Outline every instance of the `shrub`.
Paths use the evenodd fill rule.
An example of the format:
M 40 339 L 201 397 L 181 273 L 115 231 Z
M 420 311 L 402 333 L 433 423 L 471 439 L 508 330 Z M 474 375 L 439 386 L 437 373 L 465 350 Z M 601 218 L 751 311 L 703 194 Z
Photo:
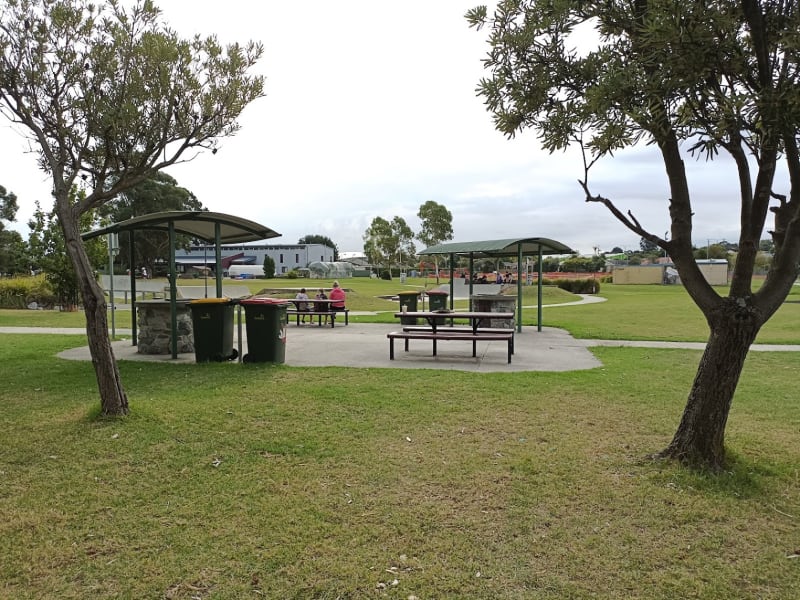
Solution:
M 52 307 L 56 303 L 53 291 L 45 277 L 40 275 L 33 277 L 18 277 L 6 279 L 0 279 L 0 308 L 22 309 L 34 302 L 41 307 L 46 308 Z
M 598 280 L 591 278 L 585 279 L 568 279 L 558 280 L 557 285 L 560 288 L 575 294 L 594 294 L 599 293 L 600 288 L 600 284 Z
M 388 281 L 392 280 L 392 276 L 390 271 L 388 270 L 382 270 L 380 274 L 380 278 L 383 280 L 388 280 Z

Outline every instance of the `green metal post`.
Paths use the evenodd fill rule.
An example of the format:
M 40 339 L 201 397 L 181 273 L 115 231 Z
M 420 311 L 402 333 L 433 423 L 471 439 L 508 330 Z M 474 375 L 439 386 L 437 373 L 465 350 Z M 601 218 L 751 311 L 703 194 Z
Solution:
M 452 252 L 449 256 L 450 262 L 450 310 L 453 310 L 454 306 L 454 278 L 455 260 L 455 256 Z
M 221 243 L 221 227 L 218 221 L 215 224 L 215 264 L 216 286 L 216 298 L 222 298 L 222 276 Z
M 174 221 L 170 220 L 168 223 L 169 249 L 170 298 L 171 328 L 171 336 L 172 356 L 173 360 L 178 358 L 178 343 L 177 320 L 177 287 L 176 282 L 177 276 L 175 264 L 175 236 Z
M 517 333 L 521 332 L 522 322 L 522 279 L 520 275 L 522 256 L 522 245 L 518 243 L 517 268 Z
M 543 314 L 542 305 L 543 296 L 542 257 L 542 250 L 540 245 L 538 252 L 538 278 L 537 301 L 538 306 L 537 315 L 537 331 L 542 332 L 542 312 Z
M 473 286 L 474 264 L 474 253 L 470 251 L 469 258 L 469 288 L 468 292 L 469 298 L 469 310 L 472 311 L 473 309 L 473 303 L 472 299 L 473 293 Z
M 134 234 L 134 230 L 128 230 L 129 240 L 129 260 L 130 282 L 131 292 L 132 296 L 131 301 L 131 310 L 132 320 L 131 324 L 132 334 L 132 345 L 137 347 L 137 323 L 136 300 L 135 268 L 134 267 L 135 253 Z

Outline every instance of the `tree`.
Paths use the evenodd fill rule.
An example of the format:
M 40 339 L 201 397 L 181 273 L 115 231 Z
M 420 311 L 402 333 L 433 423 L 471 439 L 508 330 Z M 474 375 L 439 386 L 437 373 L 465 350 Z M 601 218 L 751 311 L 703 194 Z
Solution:
M 275 277 L 276 267 L 274 259 L 268 255 L 265 255 L 263 263 L 264 275 L 266 279 L 271 279 Z
M 202 203 L 188 190 L 179 186 L 176 180 L 166 173 L 160 172 L 125 191 L 102 207 L 101 213 L 114 222 L 119 222 L 139 216 L 164 211 L 197 211 L 204 210 Z M 132 270 L 145 265 L 150 273 L 154 273 L 155 264 L 159 259 L 168 264 L 169 252 L 169 240 L 166 232 L 142 230 L 135 233 L 134 262 L 129 255 L 129 232 L 123 232 L 120 236 L 120 246 L 119 259 Z M 189 236 L 178 234 L 175 241 L 178 247 L 188 248 L 192 241 Z
M 724 463 L 724 433 L 732 401 L 749 348 L 762 326 L 781 305 L 795 280 L 800 252 L 800 72 L 796 48 L 800 42 L 800 11 L 796 2 L 713 0 L 703 2 L 628 0 L 565 0 L 558 3 L 528 0 L 503 0 L 490 20 L 484 6 L 469 11 L 466 18 L 474 28 L 489 25 L 489 53 L 485 65 L 490 73 L 478 86 L 499 130 L 509 136 L 532 127 L 550 152 L 577 145 L 584 151 L 583 177 L 579 180 L 586 201 L 603 204 L 626 228 L 664 249 L 674 261 L 685 288 L 707 319 L 710 333 L 676 434 L 659 456 L 718 470 Z M 727 297 L 721 295 L 706 282 L 692 254 L 693 201 L 683 163 L 687 155 L 713 160 L 722 152 L 730 157 L 739 186 L 739 252 Z M 609 198 L 590 192 L 590 169 L 600 160 L 640 142 L 652 144 L 659 153 L 669 185 L 670 240 L 648 231 L 631 211 L 623 211 Z M 770 211 L 775 219 L 770 234 L 776 248 L 772 266 L 764 283 L 755 290 L 753 275 L 759 244 Z M 789 194 L 772 190 L 779 161 L 790 172 Z M 575 29 L 596 31 L 590 47 L 572 51 Z
M 116 1 L 0 0 L 0 112 L 26 134 L 38 152 L 39 166 L 52 177 L 55 214 L 64 237 L 66 253 L 75 268 L 87 322 L 87 335 L 104 414 L 128 414 L 128 402 L 110 343 L 104 294 L 93 275 L 93 268 L 81 239 L 81 218 L 166 167 L 194 157 L 202 148 L 216 151 L 219 138 L 234 134 L 238 130 L 237 118 L 248 103 L 262 95 L 263 78 L 247 75 L 263 51 L 259 44 L 221 46 L 214 37 L 183 40 L 163 23 L 158 8 L 149 0 L 138 0 L 129 8 Z M 75 184 L 85 190 L 85 195 L 71 194 Z
M 5 228 L 3 221 L 14 222 L 18 208 L 16 195 L 0 185 L 0 277 L 4 274 L 14 275 L 28 272 L 30 268 L 30 263 L 25 242 L 19 233 Z
M 375 217 L 363 237 L 365 243 L 364 248 L 365 255 L 371 263 L 387 267 L 396 264 L 402 268 L 404 256 L 406 260 L 417 253 L 413 241 L 414 236 L 413 232 L 402 217 L 396 216 L 390 222 L 381 217 Z
M 452 214 L 445 206 L 429 200 L 420 206 L 417 216 L 421 221 L 421 229 L 417 235 L 417 239 L 428 247 L 453 239 L 452 218 Z M 439 268 L 438 261 L 439 255 L 433 255 L 436 271 L 436 277 L 437 285 L 439 282 Z
M 64 235 L 55 212 L 45 213 L 37 200 L 33 217 L 29 222 L 30 233 L 28 241 L 32 261 L 36 268 L 44 272 L 46 279 L 52 288 L 57 302 L 65 310 L 74 310 L 80 299 L 80 281 L 66 251 Z M 104 239 L 96 238 L 86 243 L 86 252 L 94 272 L 106 264 L 108 252 Z M 81 214 L 81 223 L 84 228 L 88 228 L 95 224 L 93 212 Z M 73 188 L 72 194 L 85 196 L 85 192 Z
M 298 244 L 320 244 L 332 248 L 334 252 L 334 261 L 338 261 L 339 252 L 338 247 L 329 237 L 316 234 L 303 236 L 298 240 Z

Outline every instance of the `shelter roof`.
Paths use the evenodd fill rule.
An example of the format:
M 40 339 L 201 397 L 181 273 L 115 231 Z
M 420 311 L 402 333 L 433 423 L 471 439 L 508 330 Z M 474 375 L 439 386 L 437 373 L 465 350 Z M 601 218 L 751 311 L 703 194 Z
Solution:
M 198 239 L 213 243 L 216 239 L 215 232 L 216 223 L 220 225 L 220 243 L 235 243 L 248 242 L 277 237 L 281 235 L 273 230 L 253 221 L 228 214 L 206 211 L 168 211 L 148 214 L 117 223 L 82 234 L 84 240 L 107 234 L 136 230 L 146 230 L 169 231 L 169 222 L 173 222 L 175 232 L 192 236 Z
M 445 254 L 491 256 L 516 256 L 521 248 L 522 255 L 543 254 L 574 254 L 574 250 L 562 243 L 548 238 L 534 237 L 532 238 L 508 239 L 440 244 L 432 246 L 418 252 L 419 255 Z

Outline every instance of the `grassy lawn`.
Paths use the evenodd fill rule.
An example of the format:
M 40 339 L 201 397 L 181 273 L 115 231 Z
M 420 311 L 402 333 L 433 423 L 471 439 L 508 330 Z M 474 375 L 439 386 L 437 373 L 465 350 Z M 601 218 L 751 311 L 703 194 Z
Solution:
M 98 401 L 91 364 L 54 359 L 55 352 L 83 342 L 75 336 L 3 335 L 0 353 L 4 376 L 0 379 L 0 598 L 23 598 L 526 598 L 800 598 L 799 545 L 800 491 L 796 388 L 797 356 L 782 353 L 750 355 L 729 421 L 727 442 L 732 459 L 731 470 L 713 478 L 645 459 L 670 441 L 700 354 L 690 351 L 597 347 L 604 368 L 583 372 L 490 374 L 431 371 L 301 368 L 228 364 L 170 365 L 124 362 L 120 365 L 133 413 L 128 419 L 107 420 L 96 417 Z
M 548 306 L 579 300 L 577 296 L 548 285 L 543 289 L 543 325 L 564 328 L 578 338 L 677 341 L 707 341 L 708 329 L 702 314 L 681 286 L 624 285 L 603 284 L 600 295 L 608 300 L 602 303 L 577 306 Z M 375 311 L 381 313 L 373 316 L 350 316 L 356 322 L 396 322 L 393 313 L 399 309 L 397 302 L 380 298 L 400 291 L 435 287 L 431 280 L 409 279 L 404 286 L 398 282 L 355 278 L 342 281 L 348 292 L 347 306 L 354 311 Z M 795 286 L 783 306 L 764 327 L 758 336 L 757 343 L 800 344 L 800 286 Z M 0 326 L 82 327 L 85 323 L 83 312 L 59 313 L 52 311 L 18 311 L 0 310 Z M 247 285 L 253 294 L 269 289 L 293 288 L 305 285 L 313 290 L 321 286 L 330 287 L 331 280 L 293 280 L 275 279 L 267 283 L 263 280 L 248 280 L 233 282 L 238 285 Z M 535 286 L 523 288 L 523 325 L 535 325 L 537 321 L 537 294 Z M 129 327 L 129 312 L 117 312 L 116 326 Z M 466 308 L 466 301 L 458 301 L 455 308 Z M 294 296 L 293 292 L 272 294 L 278 296 Z M 722 295 L 728 290 L 720 289 Z

